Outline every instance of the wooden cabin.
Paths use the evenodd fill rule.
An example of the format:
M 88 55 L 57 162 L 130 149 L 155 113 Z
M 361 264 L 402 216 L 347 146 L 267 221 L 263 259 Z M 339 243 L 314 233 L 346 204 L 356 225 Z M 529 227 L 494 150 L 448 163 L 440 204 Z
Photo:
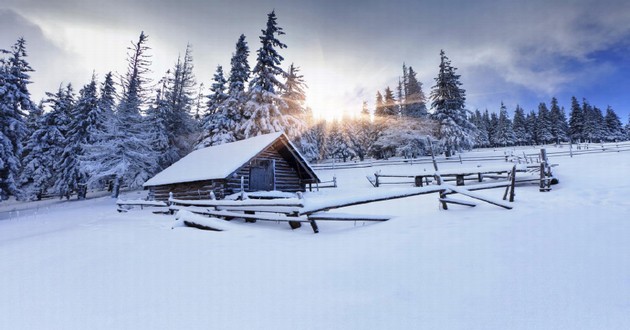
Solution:
M 242 184 L 245 192 L 278 190 L 288 192 L 305 191 L 307 185 L 321 182 L 308 163 L 289 140 L 285 134 L 280 132 L 257 136 L 244 140 L 196 150 L 148 180 L 143 186 L 148 189 L 156 201 L 167 201 L 171 192 L 176 199 L 209 199 L 211 190 L 219 200 L 229 194 L 240 192 Z

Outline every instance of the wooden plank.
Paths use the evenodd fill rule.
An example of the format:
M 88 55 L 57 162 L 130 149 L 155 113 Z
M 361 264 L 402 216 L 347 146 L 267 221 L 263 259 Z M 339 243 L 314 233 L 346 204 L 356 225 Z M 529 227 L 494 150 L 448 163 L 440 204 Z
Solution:
M 258 214 L 248 214 L 237 212 L 209 210 L 204 213 L 212 216 L 234 218 L 238 218 L 251 219 L 265 221 L 290 222 L 288 221 L 299 222 L 309 222 L 309 219 L 305 217 L 290 217 L 282 215 Z
M 333 221 L 386 221 L 392 218 L 391 216 L 368 215 L 356 214 L 337 213 L 321 212 L 308 215 L 308 219 L 314 220 Z
M 460 205 L 474 207 L 478 205 L 474 202 L 457 199 L 455 199 L 446 197 L 444 198 L 440 198 L 439 201 L 444 203 L 448 203 Z
M 490 198 L 481 195 L 460 187 L 450 187 L 448 188 L 454 192 L 476 199 L 507 209 L 512 209 L 513 207 L 509 204 L 500 200 L 494 200 Z

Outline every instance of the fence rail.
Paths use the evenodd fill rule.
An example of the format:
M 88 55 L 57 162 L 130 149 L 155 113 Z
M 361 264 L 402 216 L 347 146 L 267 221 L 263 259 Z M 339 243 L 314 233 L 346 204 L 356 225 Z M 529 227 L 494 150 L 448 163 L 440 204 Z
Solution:
M 517 149 L 530 149 L 534 147 L 515 147 L 514 149 L 505 151 L 504 155 L 495 155 L 475 156 L 473 152 L 447 158 L 442 156 L 434 158 L 438 164 L 474 162 L 496 162 L 501 161 L 519 163 L 540 163 L 540 155 L 538 152 L 530 153 Z M 331 162 L 310 165 L 314 170 L 324 170 L 347 169 L 368 168 L 376 166 L 397 165 L 432 164 L 433 161 L 430 155 L 411 159 L 399 159 L 378 160 L 370 159 L 370 160 L 341 163 L 335 161 Z M 565 151 L 551 151 L 547 152 L 548 157 L 570 157 L 587 154 L 614 152 L 623 152 L 630 151 L 630 141 L 615 143 L 605 143 L 601 144 L 593 143 L 567 144 L 559 144 L 558 147 L 569 149 Z

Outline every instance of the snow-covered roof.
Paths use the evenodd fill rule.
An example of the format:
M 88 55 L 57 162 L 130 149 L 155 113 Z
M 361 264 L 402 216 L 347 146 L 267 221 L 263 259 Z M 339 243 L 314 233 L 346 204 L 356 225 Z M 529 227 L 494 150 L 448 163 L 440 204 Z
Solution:
M 177 183 L 217 179 L 224 179 L 237 170 L 244 164 L 250 160 L 263 150 L 271 145 L 277 139 L 283 135 L 283 132 L 276 132 L 230 143 L 203 148 L 192 152 L 144 183 L 144 187 Z

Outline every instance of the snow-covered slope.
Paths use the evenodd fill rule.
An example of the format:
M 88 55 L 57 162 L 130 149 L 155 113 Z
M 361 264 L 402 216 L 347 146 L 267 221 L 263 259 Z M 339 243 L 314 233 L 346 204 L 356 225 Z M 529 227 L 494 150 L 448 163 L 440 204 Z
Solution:
M 308 225 L 291 232 L 287 224 L 231 222 L 238 230 L 211 232 L 188 228 L 172 228 L 175 216 L 153 215 L 147 210 L 116 213 L 115 200 L 107 198 L 46 204 L 37 209 L 37 202 L 19 212 L 6 212 L 17 205 L 0 205 L 0 329 L 534 329 L 630 329 L 630 219 L 630 182 L 627 177 L 630 152 L 551 159 L 561 165 L 554 169 L 561 182 L 550 192 L 540 193 L 535 185 L 517 188 L 514 209 L 508 211 L 485 203 L 473 208 L 453 206 L 447 211 L 441 211 L 435 194 L 347 208 L 339 211 L 397 216 L 390 221 L 373 224 L 320 222 L 320 234 L 313 234 Z M 340 198 L 356 192 L 390 188 L 374 188 L 364 177 L 379 169 L 384 173 L 405 173 L 425 170 L 423 165 L 320 171 L 320 178 L 337 177 L 340 187 L 307 194 L 306 198 Z M 479 192 L 500 199 L 501 189 Z

